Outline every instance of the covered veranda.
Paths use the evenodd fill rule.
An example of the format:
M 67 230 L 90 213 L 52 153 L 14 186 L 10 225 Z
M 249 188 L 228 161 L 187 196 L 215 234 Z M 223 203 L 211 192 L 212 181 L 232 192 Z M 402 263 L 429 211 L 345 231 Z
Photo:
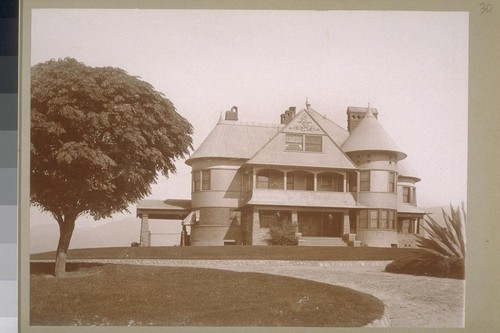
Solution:
M 140 238 L 140 242 L 139 246 L 144 247 L 151 246 L 151 235 L 149 221 L 151 219 L 176 220 L 182 221 L 182 230 L 180 238 L 180 245 L 183 246 L 188 245 L 189 241 L 186 227 L 192 224 L 199 218 L 195 211 L 191 211 L 191 200 L 183 199 L 169 199 L 165 200 L 143 200 L 137 203 L 136 216 L 141 219 Z

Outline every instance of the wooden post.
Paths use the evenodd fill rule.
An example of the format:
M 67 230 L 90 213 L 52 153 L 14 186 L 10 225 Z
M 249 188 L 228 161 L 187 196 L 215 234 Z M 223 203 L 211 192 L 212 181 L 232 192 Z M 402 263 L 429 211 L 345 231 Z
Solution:
M 143 214 L 141 219 L 141 223 L 140 242 L 140 246 L 143 247 L 149 247 L 150 245 L 150 232 L 149 227 L 148 216 L 147 214 Z

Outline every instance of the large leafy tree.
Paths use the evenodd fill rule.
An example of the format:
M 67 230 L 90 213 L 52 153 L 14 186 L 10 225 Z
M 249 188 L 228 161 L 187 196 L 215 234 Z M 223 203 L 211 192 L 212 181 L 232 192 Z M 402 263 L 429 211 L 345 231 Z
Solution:
M 166 176 L 175 170 L 174 160 L 185 156 L 192 147 L 192 125 L 176 112 L 174 105 L 148 83 L 128 74 L 122 69 L 110 67 L 94 68 L 70 58 L 66 58 L 33 65 L 31 73 L 31 203 L 52 215 L 59 225 L 60 236 L 57 248 L 55 275 L 59 277 L 64 275 L 68 249 L 77 218 L 83 214 L 88 214 L 97 220 L 127 209 L 129 205 L 149 194 L 159 171 Z

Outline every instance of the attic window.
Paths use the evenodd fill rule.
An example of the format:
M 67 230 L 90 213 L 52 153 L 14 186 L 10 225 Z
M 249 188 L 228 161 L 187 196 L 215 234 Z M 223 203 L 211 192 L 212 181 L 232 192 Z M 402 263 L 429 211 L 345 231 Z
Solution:
M 314 135 L 291 134 L 287 134 L 285 141 L 285 151 L 295 151 L 316 152 L 322 152 L 322 136 Z

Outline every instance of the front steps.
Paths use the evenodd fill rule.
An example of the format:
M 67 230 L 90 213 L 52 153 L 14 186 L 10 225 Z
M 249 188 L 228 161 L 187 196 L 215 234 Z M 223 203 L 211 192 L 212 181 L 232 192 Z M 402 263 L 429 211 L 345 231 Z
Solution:
M 342 238 L 338 237 L 339 238 L 331 237 L 305 237 L 303 236 L 299 238 L 298 246 L 327 246 L 342 247 L 346 247 L 347 243 L 342 240 Z

